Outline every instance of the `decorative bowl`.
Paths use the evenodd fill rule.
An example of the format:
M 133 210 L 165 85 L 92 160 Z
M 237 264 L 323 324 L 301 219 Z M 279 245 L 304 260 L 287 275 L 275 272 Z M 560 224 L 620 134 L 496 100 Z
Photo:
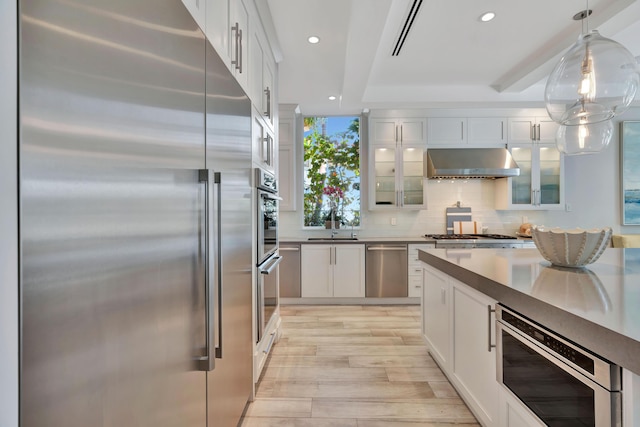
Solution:
M 534 226 L 531 231 L 533 239 L 537 248 L 543 257 L 554 265 L 565 267 L 581 267 L 594 262 L 599 258 L 609 244 L 613 230 L 609 227 L 599 229 L 594 229 L 584 230 L 579 228 L 566 230 L 558 228 L 546 228 L 543 226 Z

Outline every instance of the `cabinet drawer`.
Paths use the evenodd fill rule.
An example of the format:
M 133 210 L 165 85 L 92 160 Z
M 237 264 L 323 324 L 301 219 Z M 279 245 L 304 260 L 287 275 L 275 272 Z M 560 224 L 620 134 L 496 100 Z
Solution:
M 410 275 L 408 282 L 408 297 L 420 297 L 422 294 L 422 280 L 423 282 L 422 273 L 418 276 L 414 276 Z

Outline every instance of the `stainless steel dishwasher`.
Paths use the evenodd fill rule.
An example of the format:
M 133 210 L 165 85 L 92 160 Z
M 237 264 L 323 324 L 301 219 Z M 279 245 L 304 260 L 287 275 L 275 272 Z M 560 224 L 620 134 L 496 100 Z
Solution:
M 281 298 L 301 298 L 301 259 L 300 244 L 285 244 L 281 243 L 279 246 L 279 253 L 283 258 L 279 266 L 279 278 L 280 292 L 279 294 Z
M 406 244 L 366 244 L 366 297 L 408 297 L 408 253 Z

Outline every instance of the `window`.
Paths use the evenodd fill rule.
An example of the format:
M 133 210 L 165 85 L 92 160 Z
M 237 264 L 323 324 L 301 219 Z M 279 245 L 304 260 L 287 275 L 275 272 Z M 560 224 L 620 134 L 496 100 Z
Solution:
M 349 226 L 360 226 L 360 138 L 359 133 L 360 117 L 304 117 L 304 226 L 323 226 L 334 217 L 336 222 Z

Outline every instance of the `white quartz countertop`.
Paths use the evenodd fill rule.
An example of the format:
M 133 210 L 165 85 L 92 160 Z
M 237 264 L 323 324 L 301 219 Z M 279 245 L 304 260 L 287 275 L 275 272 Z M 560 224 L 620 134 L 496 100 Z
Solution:
M 572 269 L 553 266 L 540 255 L 537 249 L 428 249 L 418 253 L 421 260 L 584 347 L 640 375 L 640 249 L 620 249 L 608 248 L 598 261 L 581 269 Z

